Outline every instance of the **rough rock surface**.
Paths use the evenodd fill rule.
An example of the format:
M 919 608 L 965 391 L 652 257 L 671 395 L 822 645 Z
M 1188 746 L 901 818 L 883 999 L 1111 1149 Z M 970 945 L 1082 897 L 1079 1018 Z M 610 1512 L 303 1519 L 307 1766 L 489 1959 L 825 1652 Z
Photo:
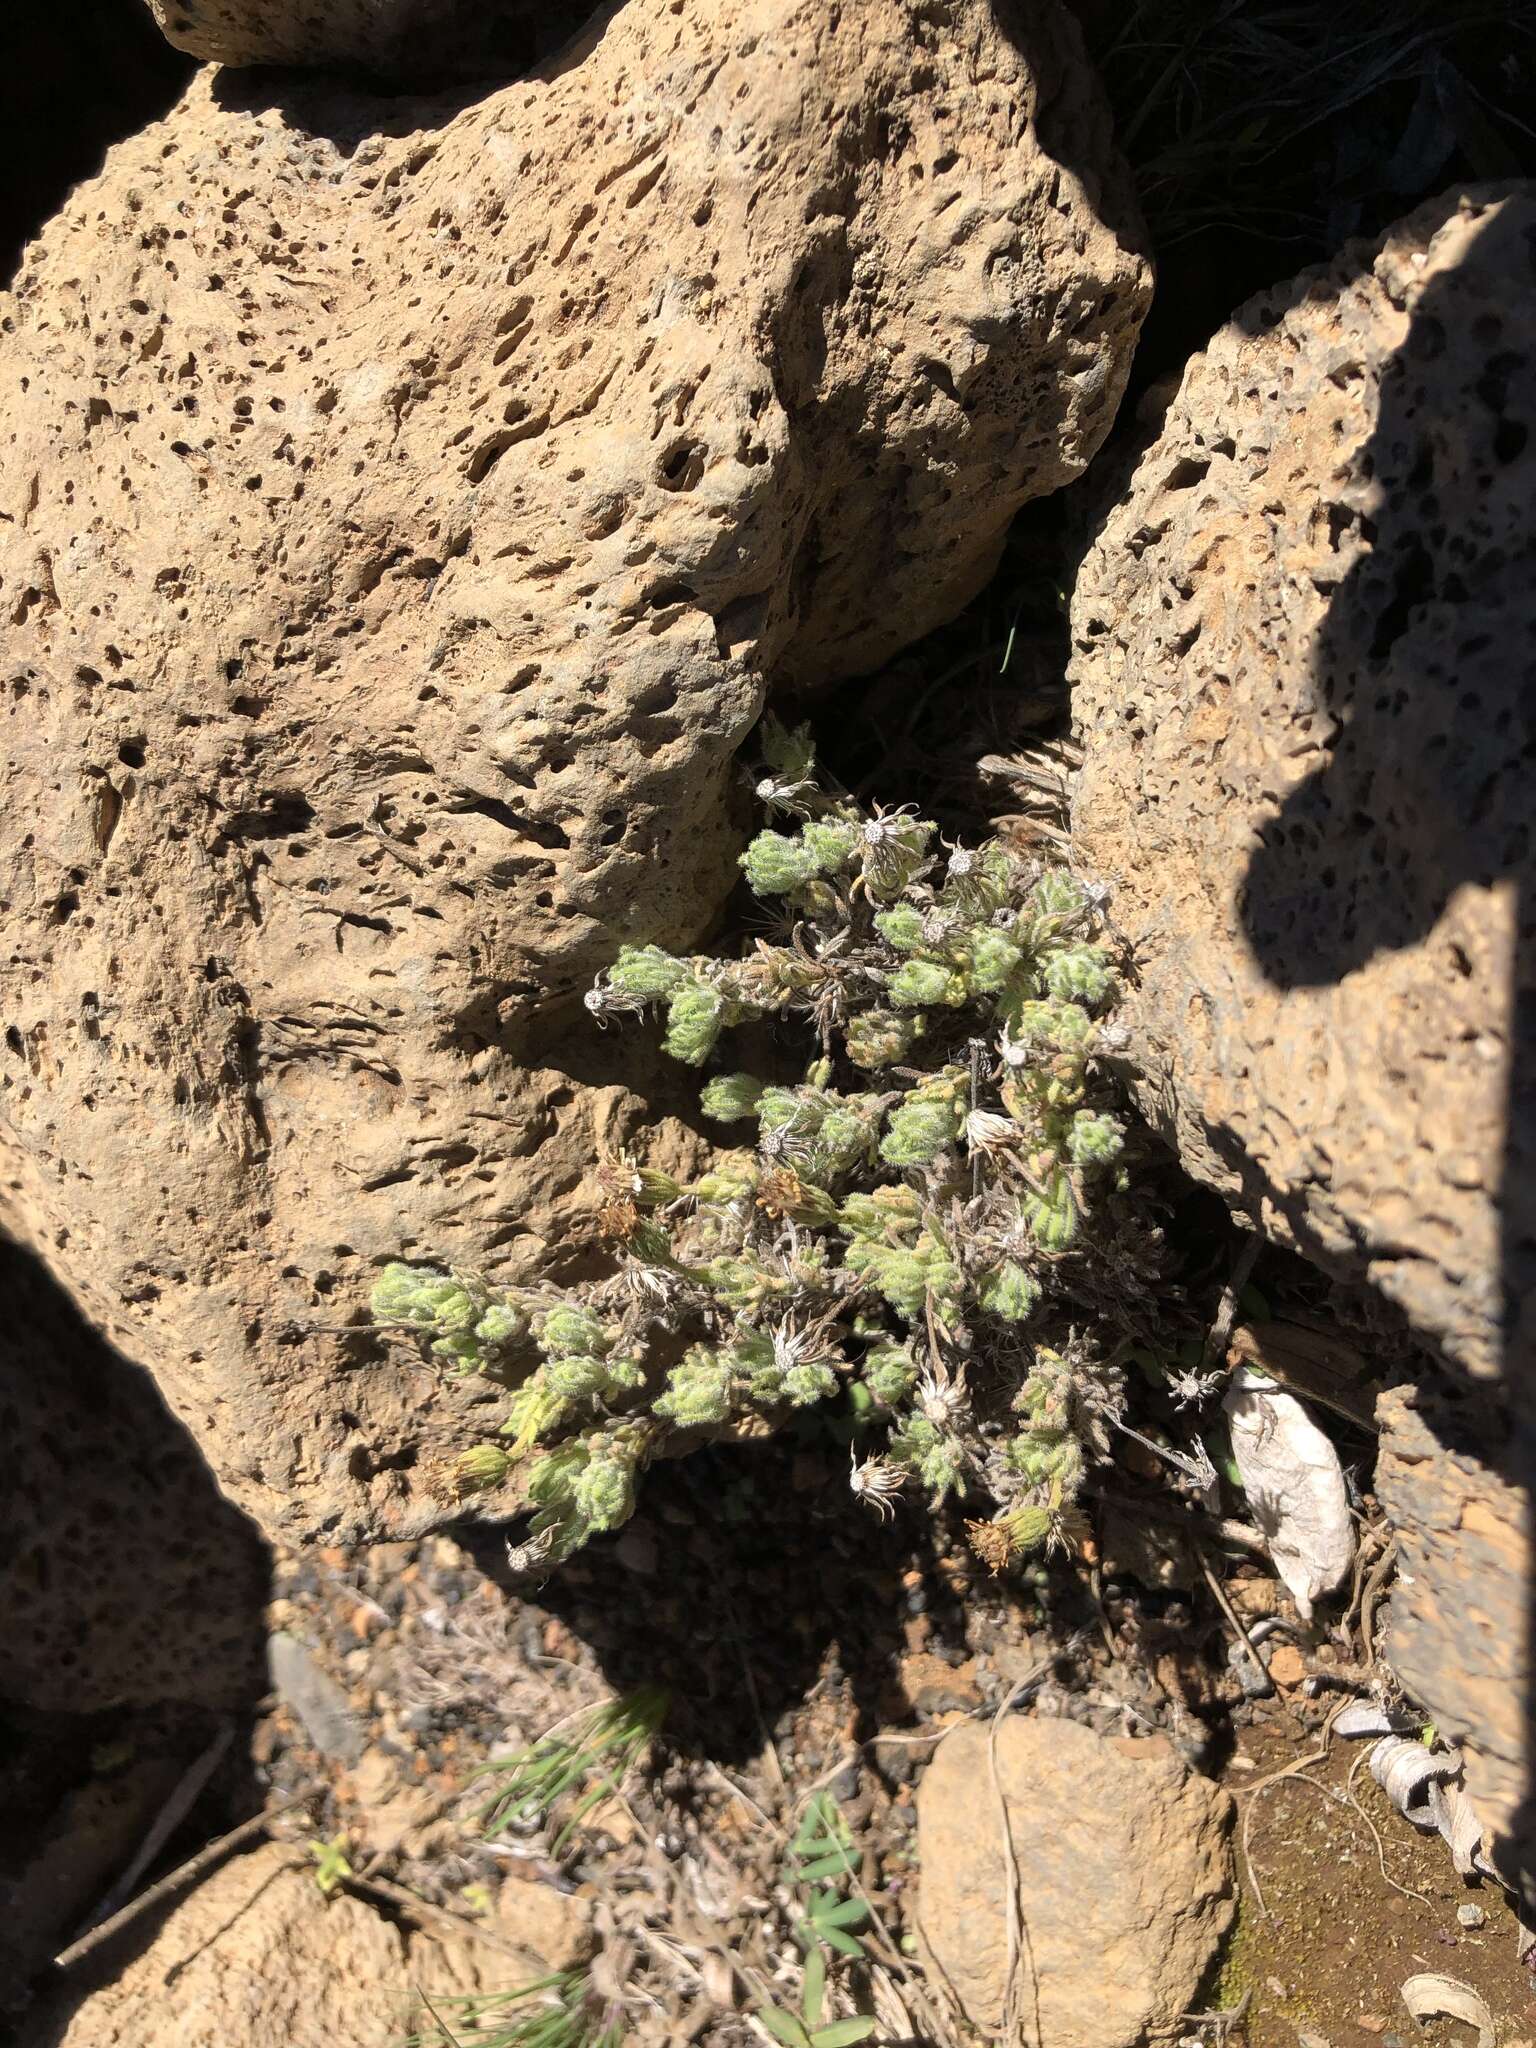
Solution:
M 1529 1429 L 1509 1431 L 1491 1425 L 1481 1403 L 1455 1403 L 1426 1390 L 1394 1389 L 1377 1406 L 1381 1434 L 1374 1486 L 1396 1529 L 1399 1568 L 1392 1596 L 1389 1653 L 1394 1668 L 1443 1733 L 1464 1746 L 1466 1788 L 1494 1842 L 1499 1865 L 1536 1901 L 1536 1833 L 1530 1813 L 1531 1714 Z
M 1008 1985 L 1007 1866 L 998 1803 L 1002 1792 L 1015 1854 L 1022 1928 L 1017 2003 L 1021 2041 L 1086 2048 L 1123 2048 L 1176 2027 L 1234 1914 L 1229 1800 L 1208 1781 L 1190 1775 L 1163 1742 L 1103 1738 L 1073 1722 L 1012 1715 L 996 1727 L 995 1786 L 986 1725 L 967 1725 L 945 1738 L 918 1789 L 919 1927 L 925 1949 L 978 2027 L 989 2034 L 1003 2028 Z
M 1521 186 L 1449 197 L 1241 310 L 1189 366 L 1157 436 L 1096 538 L 1072 599 L 1076 704 L 1086 756 L 1073 813 L 1081 860 L 1116 883 L 1115 916 L 1138 956 L 1129 1053 L 1143 1105 L 1194 1169 L 1270 1233 L 1378 1288 L 1453 1359 L 1478 1374 L 1530 1357 L 1536 1292 L 1533 1154 L 1531 672 L 1536 623 L 1530 508 L 1536 489 L 1536 356 L 1529 325 L 1536 196 Z
M 558 46 L 594 8 L 577 0 L 517 0 L 148 0 L 150 11 L 171 44 L 195 57 L 230 65 L 304 65 L 344 67 L 381 78 L 401 78 L 419 91 L 424 83 L 474 75 L 507 76 L 529 68 L 545 52 Z
M 43 1251 L 125 1353 L 149 1365 L 232 1495 L 270 1530 L 403 1535 L 443 1515 L 431 1475 L 469 1434 L 467 1391 L 322 1329 L 356 1315 L 377 1262 L 413 1249 L 500 1271 L 573 1264 L 590 1237 L 594 1157 L 637 1134 L 660 1164 L 687 1156 L 633 1033 L 597 1034 L 573 996 L 624 938 L 690 941 L 729 890 L 738 835 L 735 755 L 773 678 L 821 681 L 868 666 L 957 607 L 987 574 L 1012 509 L 1079 472 L 1112 418 L 1148 292 L 1148 267 L 1115 231 L 1125 201 L 1074 27 L 1043 7 L 1014 38 L 981 0 L 826 9 L 818 0 L 634 0 L 549 71 L 471 101 L 367 101 L 293 74 L 202 72 L 167 120 L 122 146 L 29 251 L 13 298 L 0 301 L 0 609 L 6 621 L 0 899 L 7 927 L 0 1117 L 10 1225 Z
M 434 1998 L 457 1991 L 507 1988 L 482 1979 L 480 1958 L 499 1961 L 494 1951 L 447 1948 L 413 1935 L 408 1948 L 400 1930 L 351 1897 L 320 1898 L 302 1850 L 275 1842 L 222 1866 L 175 1905 L 143 1947 L 124 1963 L 115 1946 L 104 1953 L 123 1967 L 69 2011 L 45 2013 L 31 2037 L 37 2048 L 145 2048 L 146 2043 L 175 2041 L 179 2048 L 394 2048 L 424 2016 L 417 1994 Z

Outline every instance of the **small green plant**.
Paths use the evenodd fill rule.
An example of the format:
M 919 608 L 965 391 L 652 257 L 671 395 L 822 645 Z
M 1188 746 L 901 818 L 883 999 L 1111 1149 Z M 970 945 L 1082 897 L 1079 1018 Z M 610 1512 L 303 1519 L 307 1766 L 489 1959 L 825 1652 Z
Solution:
M 321 1894 L 328 1897 L 353 1875 L 353 1870 L 347 1855 L 347 1838 L 343 1835 L 339 1835 L 329 1841 L 311 1840 L 306 1845 L 315 1863 L 313 1879 Z
M 518 1824 L 542 1824 L 575 1795 L 552 1846 L 557 1854 L 586 1815 L 619 1788 L 625 1775 L 657 1734 L 669 1706 L 669 1695 L 661 1688 L 642 1687 L 582 1714 L 570 1734 L 553 1730 L 526 1749 L 481 1765 L 475 1775 L 493 1781 L 494 1791 L 481 1809 L 484 1836 L 491 1840 Z
M 852 1492 L 884 1514 L 903 1490 L 919 1487 L 934 1502 L 986 1493 L 997 1512 L 971 1524 L 977 1551 L 995 1567 L 1068 1538 L 1087 1462 L 1106 1455 L 1122 1383 L 1063 1322 L 1093 1208 L 1126 1186 L 1122 1130 L 1096 1066 L 1113 979 L 1094 889 L 996 839 L 978 848 L 942 846 L 933 825 L 906 809 L 869 812 L 817 784 L 809 735 L 767 722 L 759 797 L 780 822 L 751 840 L 740 865 L 776 922 L 742 957 L 677 957 L 654 945 L 625 947 L 587 999 L 597 1024 L 659 1010 L 668 1053 L 702 1071 L 705 1116 L 752 1137 L 690 1186 L 627 1158 L 608 1162 L 603 1227 L 620 1272 L 569 1292 L 497 1288 L 466 1272 L 390 1265 L 373 1290 L 376 1323 L 414 1332 L 450 1370 L 480 1372 L 510 1389 L 499 1437 L 464 1454 L 458 1479 L 467 1488 L 499 1485 L 524 1461 L 533 1521 L 514 1563 L 544 1569 L 632 1514 L 641 1473 L 663 1445 L 847 1397 L 875 1449 L 853 1463 Z M 785 1082 L 732 1064 L 722 1050 L 745 1025 L 811 1039 L 800 1079 Z
M 620 2048 L 624 2035 L 622 2016 L 595 1992 L 590 1975 L 580 1970 L 551 1974 L 508 1992 L 453 1995 L 440 2000 L 441 2010 L 424 1998 L 432 2026 L 409 2037 L 404 2048 Z
M 876 2026 L 873 2018 L 861 2015 L 824 2022 L 829 1963 L 841 1960 L 858 1963 L 866 1958 L 859 1932 L 870 1918 L 865 1901 L 843 1889 L 857 1874 L 863 1854 L 854 1847 L 846 1821 L 831 1794 L 822 1790 L 808 1800 L 786 1856 L 785 1880 L 803 1895 L 804 1913 L 794 1924 L 795 1935 L 806 1955 L 798 2013 L 764 2001 L 757 2016 L 786 2048 L 840 2048 L 867 2039 Z
M 868 2039 L 877 2024 L 872 2017 L 856 2016 L 822 2023 L 826 1982 L 825 1962 L 819 1950 L 807 1957 L 800 2010 L 798 2014 L 768 2003 L 759 2007 L 757 2017 L 786 2048 L 847 2048 L 852 2044 Z
M 792 1884 L 808 1893 L 804 1920 L 797 1924 L 797 1936 L 808 1951 L 821 1943 L 853 1961 L 863 1960 L 864 1948 L 856 1932 L 868 1922 L 868 1908 L 861 1898 L 844 1896 L 840 1884 L 854 1878 L 862 1865 L 862 1852 L 855 1848 L 844 1816 L 830 1792 L 818 1791 L 807 1802 L 788 1852 L 786 1874 Z

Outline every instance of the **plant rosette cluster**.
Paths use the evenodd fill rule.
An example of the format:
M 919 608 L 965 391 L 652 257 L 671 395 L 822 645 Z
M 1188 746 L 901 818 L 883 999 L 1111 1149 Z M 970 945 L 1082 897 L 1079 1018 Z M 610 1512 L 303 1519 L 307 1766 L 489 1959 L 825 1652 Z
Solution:
M 881 1514 L 909 1487 L 934 1501 L 987 1495 L 996 1512 L 970 1524 L 977 1553 L 996 1568 L 1068 1538 L 1087 1464 L 1105 1456 L 1122 1397 L 1121 1376 L 1059 1330 L 1094 1206 L 1125 1187 L 1124 1133 L 1095 1064 L 1114 981 L 1094 889 L 999 842 L 950 848 L 911 810 L 869 812 L 818 783 L 808 733 L 766 724 L 759 796 L 777 820 L 749 843 L 740 866 L 775 922 L 741 957 L 677 957 L 654 945 L 625 947 L 586 999 L 596 1024 L 656 1013 L 669 1055 L 703 1072 L 702 1111 L 751 1140 L 690 1186 L 627 1160 L 607 1165 L 603 1229 L 616 1254 L 617 1273 L 559 1297 L 496 1288 L 469 1274 L 392 1264 L 373 1290 L 375 1321 L 417 1333 L 447 1367 L 513 1382 L 498 1438 L 466 1452 L 458 1474 L 465 1487 L 497 1486 L 523 1461 L 534 1521 L 515 1559 L 527 1569 L 550 1565 L 629 1517 L 646 1463 L 685 1434 L 776 1420 L 838 1398 L 852 1407 L 858 1441 L 851 1490 Z M 732 1033 L 750 1023 L 800 1029 L 811 1053 L 800 1080 L 788 1086 L 731 1065 Z M 981 1417 L 972 1387 L 985 1382 L 989 1407 Z

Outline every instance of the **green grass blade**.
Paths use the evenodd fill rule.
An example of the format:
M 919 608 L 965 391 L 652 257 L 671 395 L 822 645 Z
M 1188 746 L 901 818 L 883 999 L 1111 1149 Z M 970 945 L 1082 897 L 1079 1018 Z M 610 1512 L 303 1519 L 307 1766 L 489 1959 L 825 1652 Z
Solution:
M 764 2005 L 759 2007 L 757 2016 L 763 2025 L 787 2048 L 810 2048 L 810 2038 L 798 2019 L 774 2006 Z
M 818 2030 L 812 2037 L 811 2048 L 850 2048 L 852 2044 L 868 2039 L 876 2027 L 875 2019 L 867 2015 L 833 2022 Z
M 820 1930 L 821 1939 L 839 1953 L 851 1960 L 862 1961 L 865 1953 L 862 1944 L 857 1938 L 845 1933 L 836 1927 L 826 1927 Z
M 806 1958 L 802 1996 L 802 2012 L 807 2028 L 814 2030 L 820 2020 L 824 1999 L 826 1980 L 826 1966 L 824 1953 L 819 1945 L 811 1948 Z

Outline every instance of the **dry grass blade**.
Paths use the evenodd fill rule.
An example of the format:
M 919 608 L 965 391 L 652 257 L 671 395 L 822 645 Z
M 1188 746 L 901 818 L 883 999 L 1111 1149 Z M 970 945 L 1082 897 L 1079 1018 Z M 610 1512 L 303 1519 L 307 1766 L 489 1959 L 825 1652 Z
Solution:
M 439 2001 L 463 2031 L 459 2033 L 423 1990 L 417 1992 L 432 2022 L 432 2030 L 409 2035 L 403 2048 L 619 2048 L 624 2036 L 623 2021 L 608 2002 L 595 1997 L 591 1976 L 582 1971 L 554 1972 L 506 1992 L 461 1994 Z
M 493 1840 L 518 1824 L 543 1824 L 572 1793 L 577 1799 L 554 1840 L 557 1854 L 584 1817 L 606 1797 L 616 1795 L 627 1772 L 657 1733 L 669 1705 L 669 1695 L 658 1687 L 643 1687 L 590 1710 L 571 1736 L 551 1731 L 527 1748 L 482 1765 L 475 1776 L 495 1781 L 495 1789 L 481 1809 L 485 1839 Z

